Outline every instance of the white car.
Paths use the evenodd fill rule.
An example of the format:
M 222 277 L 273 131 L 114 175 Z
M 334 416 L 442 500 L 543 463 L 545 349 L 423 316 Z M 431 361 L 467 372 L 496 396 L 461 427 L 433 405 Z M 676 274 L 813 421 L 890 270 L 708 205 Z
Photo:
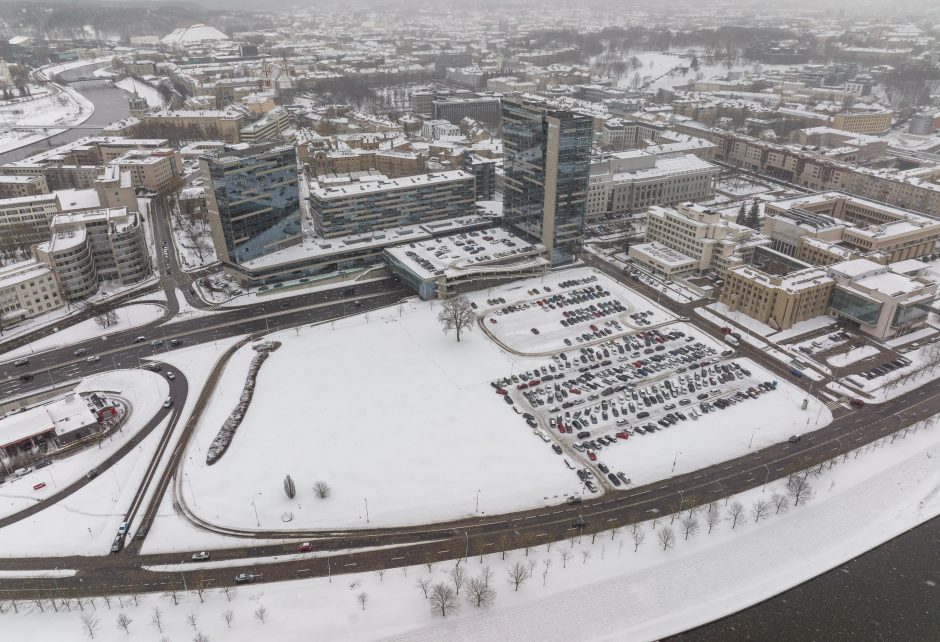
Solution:
M 93 356 L 89 356 L 86 360 L 87 363 L 94 363 L 99 361 L 100 357 L 96 355 L 91 355 Z
M 175 378 L 175 374 L 173 372 L 167 371 L 166 374 L 167 379 L 172 380 L 176 379 Z
M 203 551 L 192 554 L 192 561 L 205 561 L 210 559 L 210 555 L 207 551 Z

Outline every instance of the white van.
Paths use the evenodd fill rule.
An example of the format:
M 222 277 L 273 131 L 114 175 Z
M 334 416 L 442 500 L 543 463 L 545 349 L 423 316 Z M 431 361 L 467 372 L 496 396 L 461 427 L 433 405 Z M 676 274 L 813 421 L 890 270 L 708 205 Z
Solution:
M 162 406 L 166 409 L 168 409 L 172 406 L 173 402 L 173 401 L 171 397 L 167 397 Z
M 13 472 L 13 477 L 19 478 L 25 476 L 33 471 L 33 467 L 25 467 L 17 469 Z

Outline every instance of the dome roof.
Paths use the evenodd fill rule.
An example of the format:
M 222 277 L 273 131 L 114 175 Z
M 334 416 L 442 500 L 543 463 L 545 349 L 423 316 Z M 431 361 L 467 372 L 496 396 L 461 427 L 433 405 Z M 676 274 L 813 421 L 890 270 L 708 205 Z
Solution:
M 160 40 L 165 44 L 185 44 L 206 41 L 217 41 L 230 40 L 229 36 L 215 28 L 204 24 L 197 24 L 178 28 Z

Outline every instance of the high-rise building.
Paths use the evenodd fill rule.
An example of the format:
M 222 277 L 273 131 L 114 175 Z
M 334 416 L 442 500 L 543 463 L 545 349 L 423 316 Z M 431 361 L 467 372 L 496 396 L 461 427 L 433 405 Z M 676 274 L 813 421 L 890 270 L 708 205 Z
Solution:
M 524 237 L 543 244 L 547 249 L 553 266 L 572 262 L 582 247 L 586 210 L 593 125 L 591 117 L 552 109 L 539 101 L 528 98 L 507 98 L 502 101 L 501 121 L 504 152 L 504 224 Z
M 296 157 L 294 146 L 277 143 L 265 143 L 256 146 L 240 145 L 227 146 L 210 155 L 200 157 L 200 165 L 207 189 L 206 198 L 210 226 L 217 255 L 222 262 L 241 263 L 301 242 L 302 233 Z

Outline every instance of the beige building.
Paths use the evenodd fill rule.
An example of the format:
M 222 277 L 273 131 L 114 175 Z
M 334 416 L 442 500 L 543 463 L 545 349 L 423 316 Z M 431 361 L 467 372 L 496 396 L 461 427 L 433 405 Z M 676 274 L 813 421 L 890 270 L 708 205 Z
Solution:
M 166 127 L 184 131 L 192 132 L 193 136 L 209 140 L 222 140 L 232 144 L 240 142 L 240 130 L 245 123 L 246 117 L 243 111 L 235 109 L 213 110 L 180 110 L 143 115 L 141 119 L 144 126 Z
M 751 266 L 739 266 L 728 270 L 725 274 L 725 280 L 719 300 L 734 311 L 739 311 L 775 329 L 781 330 L 790 328 L 796 323 L 825 314 L 834 283 L 824 268 L 810 268 L 793 272 L 784 276 L 769 275 Z
M 120 171 L 129 173 L 133 187 L 142 187 L 157 192 L 174 187 L 181 178 L 183 169 L 181 156 L 177 150 L 168 148 L 151 150 L 132 150 L 125 153 L 111 161 Z
M 915 259 L 934 252 L 940 236 L 940 221 L 917 214 L 908 210 L 839 192 L 823 192 L 774 202 L 765 205 L 765 234 L 771 237 L 774 248 L 800 259 L 796 238 L 805 236 L 840 245 L 860 255 L 867 255 L 877 259 L 879 263 L 889 263 L 909 259 Z
M 5 328 L 12 324 L 47 312 L 61 307 L 64 301 L 55 276 L 49 267 L 33 260 L 11 264 L 0 268 L 0 328 Z
M 49 192 L 48 184 L 42 174 L 34 174 L 30 175 L 0 175 L 0 199 L 15 198 L 45 194 Z
M 30 246 L 48 240 L 49 228 L 52 219 L 59 211 L 56 194 L 42 194 L 42 195 L 13 198 L 0 200 L 0 251 L 27 250 Z
M 870 112 L 852 112 L 835 114 L 832 119 L 832 127 L 838 129 L 861 134 L 880 134 L 886 132 L 890 127 L 893 115 L 893 111 L 887 110 L 886 111 Z

